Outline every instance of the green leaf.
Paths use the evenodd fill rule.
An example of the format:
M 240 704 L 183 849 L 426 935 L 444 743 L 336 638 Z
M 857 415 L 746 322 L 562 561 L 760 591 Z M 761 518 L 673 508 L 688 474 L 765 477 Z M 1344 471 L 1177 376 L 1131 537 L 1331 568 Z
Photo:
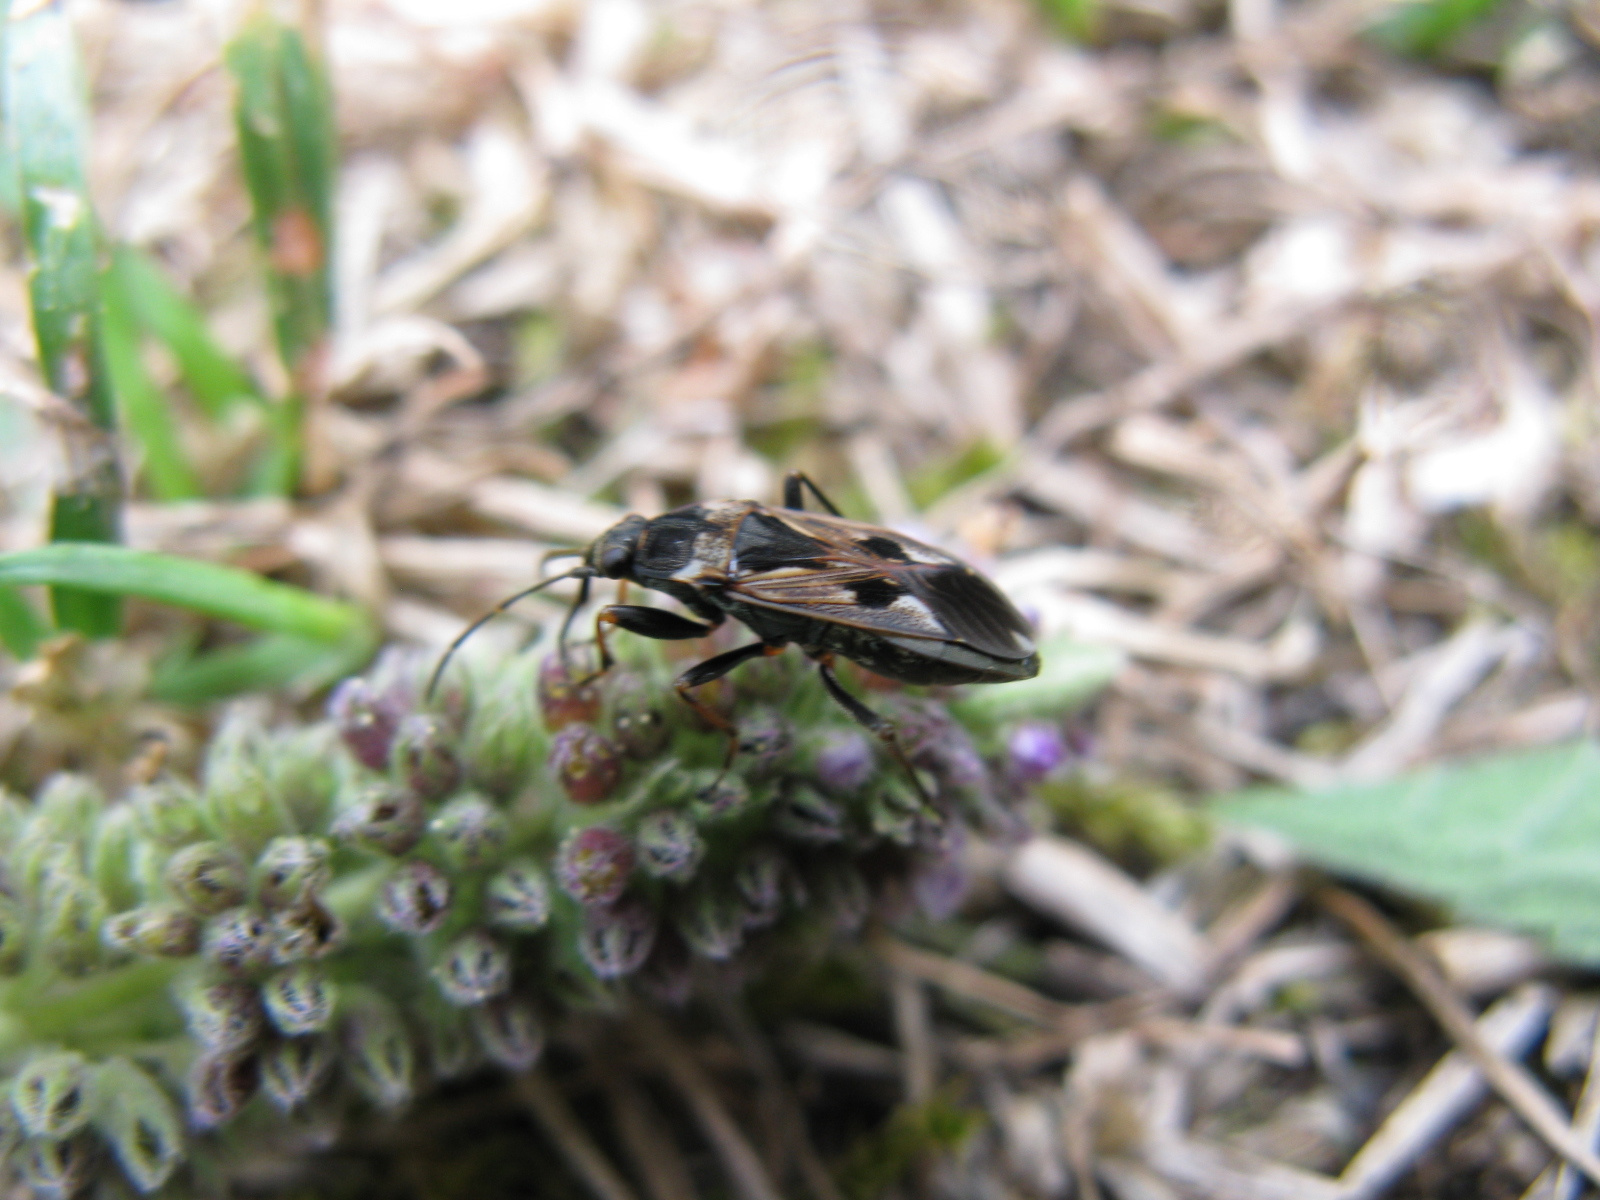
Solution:
M 21 199 L 21 222 L 30 268 L 29 287 L 32 318 L 42 372 L 48 385 L 98 429 L 110 432 L 116 419 L 113 392 L 104 358 L 100 327 L 99 234 L 88 194 L 85 169 L 89 120 L 85 88 L 70 26 L 61 4 L 48 4 L 9 24 L 5 48 L 4 99 L 6 141 Z M 59 489 L 52 505 L 50 534 L 52 541 L 118 541 L 122 484 L 111 441 L 95 442 L 91 436 L 77 452 L 86 465 Z M 113 598 L 60 588 L 51 595 L 57 623 L 92 636 L 114 635 L 120 627 L 120 607 Z
M 166 397 L 145 368 L 139 332 L 126 305 L 113 301 L 114 289 L 109 289 L 102 322 L 105 352 L 125 429 L 139 442 L 145 456 L 143 465 L 152 495 L 158 500 L 170 502 L 199 498 L 203 494 L 183 447 L 178 421 Z
M 1398 54 L 1419 58 L 1433 58 L 1448 50 L 1457 37 L 1474 25 L 1490 16 L 1499 5 L 1501 0 L 1420 0 L 1395 5 L 1367 30 L 1368 36 L 1386 48 Z
M 364 629 L 341 641 L 332 643 L 287 635 L 268 635 L 241 645 L 159 663 L 148 689 L 155 700 L 178 705 L 197 706 L 240 693 L 291 688 L 304 692 L 319 690 L 360 669 L 372 657 L 377 638 Z
M 243 169 L 251 196 L 256 237 L 266 255 L 280 353 L 292 376 L 300 377 L 307 354 L 317 348 L 327 331 L 331 310 L 328 264 L 331 239 L 336 150 L 330 90 L 299 33 L 264 15 L 253 19 L 227 49 L 227 64 L 238 86 L 235 116 Z
M 1212 807 L 1218 818 L 1237 824 L 1264 827 L 1289 838 L 1309 859 L 1369 880 L 1445 902 L 1467 916 L 1544 936 L 1559 955 L 1587 965 L 1600 964 L 1600 742 L 1583 740 L 1555 746 L 1498 755 L 1463 764 L 1437 767 L 1380 784 L 1351 784 L 1309 793 L 1256 789 L 1221 798 Z
M 142 329 L 160 341 L 173 355 L 186 388 L 203 411 L 213 419 L 221 418 L 242 399 L 264 406 L 267 402 L 243 367 L 216 342 L 199 309 L 184 297 L 149 256 L 127 246 L 115 249 L 108 278 L 107 307 L 120 306 Z
M 50 626 L 34 609 L 24 596 L 11 587 L 0 587 L 0 642 L 19 660 L 31 659 L 39 644 L 50 634 Z
M 258 629 L 326 642 L 342 642 L 370 628 L 362 610 L 290 585 L 267 580 L 251 572 L 178 557 L 108 545 L 56 544 L 0 556 L 0 585 L 63 584 L 97 592 L 133 596 L 174 605 Z

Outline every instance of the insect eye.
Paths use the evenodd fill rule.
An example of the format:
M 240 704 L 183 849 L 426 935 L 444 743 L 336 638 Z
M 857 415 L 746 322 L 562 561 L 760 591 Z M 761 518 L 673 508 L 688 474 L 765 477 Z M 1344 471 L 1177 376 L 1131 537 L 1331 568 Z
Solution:
M 629 551 L 625 546 L 611 545 L 602 550 L 599 559 L 599 567 L 602 573 L 608 577 L 619 577 L 627 568 L 630 557 Z

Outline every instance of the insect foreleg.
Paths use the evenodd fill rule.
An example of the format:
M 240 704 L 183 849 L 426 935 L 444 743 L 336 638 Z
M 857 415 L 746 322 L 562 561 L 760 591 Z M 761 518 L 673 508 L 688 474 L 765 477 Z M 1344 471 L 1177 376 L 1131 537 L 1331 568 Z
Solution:
M 784 507 L 793 510 L 804 511 L 803 489 L 809 489 L 814 498 L 833 516 L 842 517 L 842 513 L 808 476 L 802 472 L 791 472 L 786 476 L 784 486 Z
M 699 622 L 665 610 L 647 606 L 614 604 L 604 607 L 596 616 L 595 632 L 600 661 L 597 674 L 609 670 L 613 660 L 604 638 L 604 626 L 611 625 L 642 636 L 658 640 L 685 640 L 706 636 L 715 628 L 713 624 Z
M 831 655 L 817 657 L 819 674 L 828 693 L 856 722 L 882 740 L 906 772 L 924 804 L 932 804 L 931 798 L 901 745 L 894 725 L 889 719 L 875 712 L 845 690 L 833 672 Z
M 558 634 L 558 653 L 564 669 L 570 672 L 567 650 L 568 638 L 571 626 L 577 614 L 587 604 L 591 587 L 591 576 L 585 575 L 582 579 L 578 593 L 564 618 Z

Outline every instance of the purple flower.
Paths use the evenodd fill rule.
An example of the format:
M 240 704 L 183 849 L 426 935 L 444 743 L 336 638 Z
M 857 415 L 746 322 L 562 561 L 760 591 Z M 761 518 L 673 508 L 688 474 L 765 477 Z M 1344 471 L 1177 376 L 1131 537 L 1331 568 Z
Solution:
M 428 934 L 440 927 L 449 911 L 452 890 L 449 878 L 435 867 L 421 860 L 404 863 L 385 884 L 379 896 L 376 915 L 383 924 L 396 932 L 413 935 Z
M 826 790 L 835 793 L 853 793 L 862 788 L 871 778 L 876 768 L 876 753 L 872 744 L 864 734 L 852 730 L 830 731 L 816 757 L 814 768 L 817 779 Z
M 679 811 L 663 810 L 646 815 L 640 822 L 635 835 L 640 863 L 645 872 L 653 877 L 684 883 L 693 876 L 704 852 L 705 846 L 691 817 Z
M 586 906 L 601 907 L 613 904 L 620 899 L 635 868 L 636 856 L 631 842 L 622 834 L 601 826 L 592 826 L 569 834 L 558 849 L 555 867 L 557 881 L 563 891 Z
M 351 676 L 336 686 L 327 703 L 327 714 L 352 754 L 363 764 L 374 771 L 384 770 L 388 764 L 391 746 L 401 715 L 391 697 L 381 696 L 365 678 Z
M 1059 728 L 1048 724 L 1029 721 L 1013 729 L 1007 738 L 1006 757 L 1008 771 L 1013 778 L 1022 783 L 1032 783 L 1046 778 L 1069 759 L 1071 751 Z
M 606 738 L 587 725 L 569 724 L 557 733 L 550 752 L 550 764 L 571 800 L 579 804 L 594 804 L 609 799 L 621 777 L 622 762 L 616 747 Z
M 547 729 L 555 731 L 577 723 L 587 724 L 597 719 L 601 712 L 601 698 L 598 688 L 593 681 L 584 677 L 590 673 L 580 670 L 571 670 L 559 654 L 552 653 L 543 660 L 539 669 L 537 684 L 538 703 Z

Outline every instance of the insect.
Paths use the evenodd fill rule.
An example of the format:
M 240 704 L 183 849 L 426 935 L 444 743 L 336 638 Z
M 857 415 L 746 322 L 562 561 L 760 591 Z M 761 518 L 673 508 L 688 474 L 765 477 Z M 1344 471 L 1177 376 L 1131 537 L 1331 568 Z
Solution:
M 613 603 L 597 612 L 595 628 L 600 674 L 613 664 L 604 634 L 610 626 L 660 641 L 702 638 L 732 617 L 750 629 L 758 641 L 718 654 L 683 671 L 674 684 L 679 696 L 709 723 L 730 735 L 729 763 L 738 744 L 730 721 L 695 698 L 693 690 L 727 674 L 741 663 L 797 645 L 815 662 L 826 691 L 854 720 L 886 743 L 921 789 L 889 722 L 842 687 L 833 668 L 838 655 L 892 680 L 925 685 L 1004 682 L 1032 678 L 1039 671 L 1039 659 L 1028 622 L 986 577 L 944 551 L 883 528 L 847 519 L 805 474 L 787 476 L 781 509 L 750 501 L 710 501 L 679 508 L 654 518 L 629 515 L 576 555 L 581 564 L 508 598 L 458 636 L 433 674 L 435 684 L 450 656 L 478 626 L 517 601 L 564 578 L 582 581 L 558 640 L 564 654 L 570 624 L 587 601 L 594 578 L 615 579 L 665 593 L 680 602 L 696 619 L 649 606 Z M 806 511 L 803 498 L 807 489 L 827 512 Z

